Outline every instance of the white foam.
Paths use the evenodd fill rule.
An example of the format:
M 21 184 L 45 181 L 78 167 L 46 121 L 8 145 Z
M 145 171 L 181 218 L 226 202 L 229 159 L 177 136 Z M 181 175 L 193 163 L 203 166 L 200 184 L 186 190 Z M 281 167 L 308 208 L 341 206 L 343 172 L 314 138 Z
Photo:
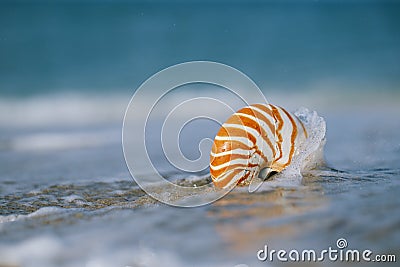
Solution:
M 67 211 L 66 209 L 58 207 L 44 207 L 39 209 L 34 212 L 25 215 L 19 214 L 6 215 L 0 216 L 0 223 L 12 222 L 15 221 L 37 217 L 46 216 L 51 214 L 55 214 L 65 212 Z M 73 209 L 68 209 L 68 210 L 72 210 Z
M 71 195 L 61 198 L 63 199 L 65 203 L 74 203 L 80 205 L 82 205 L 87 204 L 87 203 L 82 196 L 76 195 Z
M 129 95 L 114 94 L 110 95 L 100 95 L 96 96 L 92 95 L 74 94 L 43 95 L 27 98 L 6 98 L 0 99 L 0 125 L 7 127 L 24 127 L 22 128 L 41 126 L 53 126 L 86 125 L 94 125 L 99 123 L 112 122 L 122 122 L 124 112 L 130 98 Z
M 25 240 L 25 241 L 15 245 L 10 245 L 6 246 L 2 245 L 0 248 L 0 265 L 4 264 L 6 266 L 10 265 L 11 266 L 51 266 L 51 262 L 55 263 L 60 254 L 63 250 L 63 245 L 61 241 L 49 236 L 37 236 L 37 237 L 30 239 Z
M 119 132 L 113 131 L 93 132 L 58 133 L 43 133 L 29 134 L 13 137 L 9 142 L 9 148 L 18 151 L 41 151 L 69 149 L 77 148 L 92 147 L 111 143 L 115 143 L 119 141 L 120 136 Z
M 295 115 L 301 120 L 308 131 L 308 137 L 306 141 L 302 145 L 299 149 L 299 154 L 294 157 L 293 164 L 291 164 L 293 167 L 299 169 L 301 172 L 309 170 L 314 169 L 325 164 L 324 156 L 323 151 L 326 141 L 326 123 L 324 119 L 318 115 L 316 111 L 310 111 L 306 108 L 302 107 L 295 112 Z
M 205 262 L 196 264 L 184 260 L 176 254 L 167 250 L 157 250 L 141 245 L 134 247 L 119 247 L 116 249 L 111 246 L 101 246 L 93 244 L 91 240 L 81 240 L 79 248 L 69 246 L 68 243 L 72 241 L 66 242 L 53 235 L 47 235 L 43 236 L 37 236 L 23 241 L 23 242 L 11 245 L 0 245 L 0 265 L 22 266 L 43 267 L 60 265 L 60 259 L 64 259 L 62 266 L 75 266 L 98 267 L 119 266 L 123 267 L 144 266 L 174 266 L 178 267 L 193 266 L 205 267 L 210 265 Z M 226 263 L 212 264 L 212 266 L 226 267 L 239 266 L 248 266 L 246 265 L 238 265 L 227 260 Z M 81 249 L 83 247 L 87 247 L 90 254 Z
M 259 190 L 264 191 L 268 191 L 276 187 L 293 188 L 301 187 L 302 178 L 303 178 L 302 174 L 325 164 L 323 152 L 324 146 L 326 141 L 325 137 L 326 131 L 326 124 L 324 119 L 318 115 L 316 111 L 310 111 L 306 108 L 302 107 L 297 110 L 295 114 L 302 122 L 306 128 L 308 133 L 308 137 L 304 143 L 298 148 L 298 153 L 295 154 L 290 165 L 280 173 L 273 176 L 273 179 L 265 182 L 259 187 Z

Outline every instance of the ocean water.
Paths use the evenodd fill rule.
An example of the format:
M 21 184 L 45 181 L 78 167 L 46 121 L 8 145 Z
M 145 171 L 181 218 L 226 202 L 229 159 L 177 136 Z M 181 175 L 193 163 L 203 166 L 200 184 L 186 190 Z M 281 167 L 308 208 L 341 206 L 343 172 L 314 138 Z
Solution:
M 176 208 L 161 203 L 145 194 L 135 183 L 126 168 L 121 147 L 121 121 L 127 100 L 116 97 L 108 108 L 103 107 L 101 99 L 80 99 L 92 107 L 83 113 L 81 123 L 56 125 L 51 117 L 36 122 L 36 126 L 14 125 L 1 132 L 1 169 L 0 264 L 7 266 L 204 266 L 268 266 L 276 263 L 258 261 L 256 253 L 266 245 L 273 248 L 321 250 L 335 245 L 338 238 L 345 238 L 352 249 L 369 249 L 376 253 L 399 255 L 400 241 L 399 223 L 400 157 L 398 106 L 365 104 L 336 107 L 329 107 L 313 100 L 303 100 L 304 104 L 317 107 L 319 114 L 325 119 L 327 128 L 325 154 L 327 166 L 304 174 L 300 185 L 295 183 L 275 184 L 266 181 L 256 193 L 249 193 L 246 188 L 236 189 L 212 204 L 195 208 Z M 190 186 L 197 182 L 209 183 L 208 171 L 189 177 L 161 164 L 165 176 Z M 85 118 L 90 122 L 90 113 L 101 106 L 104 113 L 110 112 L 108 122 L 85 123 Z M 194 127 L 195 131 L 205 136 L 216 129 L 205 127 Z M 282 94 L 270 94 L 275 103 L 285 98 Z M 48 98 L 48 102 L 63 108 L 56 98 Z M 76 96 L 62 98 L 68 103 L 72 103 Z M 298 102 L 286 100 L 286 104 L 289 108 Z M 192 146 L 190 139 L 183 145 Z M 37 108 L 31 103 L 28 107 Z
M 377 87 L 397 91 L 399 82 L 399 52 L 400 40 L 398 32 L 400 4 L 395 0 L 384 1 L 376 0 L 327 0 L 241 1 L 154 0 L 148 1 L 103 0 L 97 1 L 88 0 L 74 1 L 18 0 L 14 1 L 2 0 L 0 4 L 0 81 L 2 94 L 25 97 L 41 93 L 52 93 L 56 91 L 93 92 L 121 91 L 129 94 L 153 73 L 171 65 L 192 60 L 208 60 L 221 62 L 238 68 L 255 80 L 271 89 L 292 91 L 327 88 L 345 91 L 349 88 L 361 90 L 375 91 Z
M 278 266 L 286 266 L 277 262 L 260 262 L 256 253 L 266 245 L 271 249 L 313 249 L 320 251 L 329 247 L 335 248 L 338 238 L 346 238 L 349 249 L 370 249 L 375 254 L 393 254 L 400 258 L 400 119 L 400 28 L 399 5 L 398 1 L 250 1 L 184 2 L 178 1 L 59 1 L 0 1 L 0 266 Z M 263 184 L 257 192 L 249 193 L 247 188 L 237 188 L 218 201 L 197 208 L 176 208 L 159 202 L 149 196 L 136 185 L 125 164 L 121 137 L 124 112 L 136 88 L 151 75 L 165 67 L 190 60 L 211 60 L 229 64 L 247 74 L 259 85 L 268 101 L 294 111 L 301 107 L 317 111 L 326 123 L 325 165 L 303 174 L 300 185 L 284 175 Z M 150 154 L 155 165 L 168 180 L 188 186 L 210 183 L 207 168 L 195 173 L 180 172 L 165 160 L 159 141 L 162 118 L 155 116 L 149 132 Z M 183 154 L 190 159 L 199 158 L 199 143 L 204 138 L 212 138 L 218 130 L 218 124 L 199 120 L 183 129 L 180 144 Z M 223 93 L 196 87 L 176 93 L 161 104 L 158 115 L 165 115 L 170 107 L 187 99 L 208 95 L 226 101 L 236 110 L 244 104 Z M 348 263 L 326 261 L 315 266 L 342 266 Z M 193 110 L 201 110 L 209 107 L 193 105 Z

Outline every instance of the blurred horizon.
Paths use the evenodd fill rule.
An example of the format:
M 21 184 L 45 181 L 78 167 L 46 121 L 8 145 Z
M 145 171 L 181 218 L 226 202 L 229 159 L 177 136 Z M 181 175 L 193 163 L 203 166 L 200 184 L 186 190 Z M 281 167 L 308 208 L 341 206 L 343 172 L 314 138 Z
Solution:
M 184 1 L 71 1 L 0 1 L 0 97 L 26 97 L 47 94 L 110 94 L 130 94 L 153 74 L 171 65 L 194 60 L 206 60 L 224 63 L 242 71 L 255 81 L 263 90 L 297 92 L 305 91 L 370 93 L 377 94 L 384 92 L 398 96 L 400 85 L 400 1 L 394 1 L 280 1 Z

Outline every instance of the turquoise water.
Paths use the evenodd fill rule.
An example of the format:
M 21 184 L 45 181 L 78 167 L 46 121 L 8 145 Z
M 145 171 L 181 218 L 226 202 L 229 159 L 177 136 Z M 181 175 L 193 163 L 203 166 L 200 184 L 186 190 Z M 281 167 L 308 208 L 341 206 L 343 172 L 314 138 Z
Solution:
M 208 60 L 221 62 L 242 70 L 256 81 L 273 89 L 294 91 L 309 89 L 319 89 L 323 85 L 342 90 L 355 89 L 359 91 L 381 89 L 388 90 L 397 90 L 399 83 L 399 56 L 400 38 L 398 33 L 400 5 L 398 1 L 239 1 L 99 1 L 2 1 L 0 11 L 0 94 L 24 96 L 42 92 L 50 93 L 62 91 L 95 92 L 123 91 L 127 93 L 136 88 L 148 77 L 157 71 L 174 64 L 192 60 Z
M 85 2 L 2 1 L 0 8 L 0 266 L 276 266 L 277 262 L 259 262 L 256 252 L 266 245 L 274 249 L 324 249 L 335 245 L 338 238 L 345 238 L 352 249 L 370 249 L 376 254 L 394 254 L 399 261 L 400 237 L 400 163 L 399 79 L 400 67 L 399 4 L 395 1 L 388 2 L 372 1 L 304 1 L 300 3 L 252 2 L 174 2 Z M 269 101 L 293 111 L 302 105 L 318 112 L 327 123 L 325 155 L 327 166 L 303 175 L 301 185 L 270 187 L 266 182 L 260 191 L 251 194 L 245 189 L 237 189 L 212 204 L 192 209 L 174 208 L 156 201 L 144 193 L 132 179 L 125 164 L 121 142 L 122 123 L 125 110 L 134 91 L 149 76 L 167 66 L 192 59 L 214 60 L 232 65 L 249 75 L 258 84 Z M 167 178 L 188 186 L 209 182 L 206 169 L 190 177 L 167 164 L 159 147 L 155 144 L 150 152 L 157 166 Z M 214 137 L 218 125 L 199 122 L 182 131 L 182 151 L 190 158 L 198 157 L 198 144 L 202 137 Z M 192 98 L 202 94 L 200 90 L 190 90 L 174 100 Z M 158 139 L 160 124 L 150 130 L 150 137 Z M 237 109 L 241 104 L 226 97 Z M 200 110 L 208 107 L 195 106 Z

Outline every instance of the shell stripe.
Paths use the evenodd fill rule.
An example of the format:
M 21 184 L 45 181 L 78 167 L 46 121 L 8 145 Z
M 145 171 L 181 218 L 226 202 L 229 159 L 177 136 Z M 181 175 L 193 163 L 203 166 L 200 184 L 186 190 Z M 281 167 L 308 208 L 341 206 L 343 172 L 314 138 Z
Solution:
M 216 154 L 222 152 L 230 152 L 234 150 L 239 149 L 250 151 L 252 148 L 252 146 L 249 146 L 240 141 L 229 138 L 230 139 L 220 140 L 215 140 L 212 148 L 212 152 Z
M 252 146 L 255 145 L 257 140 L 255 136 L 258 134 L 253 132 L 253 134 L 247 132 L 245 128 L 240 125 L 225 123 L 223 129 L 222 127 L 218 135 L 220 137 L 229 137 L 233 139 L 237 138 L 245 138 L 249 141 L 242 140 L 242 142 L 249 143 L 250 140 Z
M 275 171 L 281 171 L 290 164 L 295 153 L 297 142 L 300 142 L 304 137 L 307 138 L 307 131 L 303 124 L 298 118 L 279 106 L 275 106 L 270 104 L 254 104 L 243 108 L 232 115 L 222 126 L 215 138 L 210 157 L 210 171 L 214 184 L 218 187 L 225 187 L 238 184 L 246 184 L 257 175 L 261 168 L 268 167 Z
M 216 136 L 215 141 L 219 141 L 224 142 L 229 141 L 233 143 L 240 143 L 244 146 L 249 147 L 249 148 L 254 145 L 254 143 L 246 137 L 236 136 Z
M 214 177 L 217 177 L 229 170 L 235 169 L 238 168 L 246 169 L 250 167 L 255 167 L 259 164 L 250 164 L 246 162 L 244 163 L 240 163 L 234 164 L 230 163 L 226 166 L 224 168 L 220 168 L 216 170 L 212 168 L 211 167 L 211 172 Z
M 242 155 L 246 154 L 250 154 L 248 150 L 242 149 L 238 148 L 240 149 L 235 149 L 228 151 L 221 152 L 217 153 L 214 153 L 212 150 L 210 154 L 212 158 L 220 157 L 228 155 L 237 154 L 242 154 Z
M 219 170 L 223 168 L 226 168 L 232 165 L 238 164 L 242 164 L 246 165 L 248 161 L 248 158 L 246 156 L 242 155 L 230 160 L 231 161 L 223 162 L 222 164 L 216 165 L 211 164 L 210 167 L 214 170 Z
M 238 115 L 247 117 L 251 119 L 257 123 L 263 123 L 268 127 L 270 131 L 268 132 L 272 133 L 274 132 L 274 128 L 275 128 L 274 124 L 267 118 L 265 113 L 263 114 L 261 110 L 257 110 L 249 108 L 246 108 L 237 113 Z M 263 130 L 265 130 L 265 127 L 262 127 Z M 244 112 L 247 111 L 246 113 Z
M 252 155 L 255 159 L 267 161 L 268 159 L 258 150 L 255 151 L 253 155 L 251 152 L 241 149 L 234 149 L 236 150 L 222 152 L 217 154 L 211 153 L 210 167 L 213 167 L 228 161 L 230 160 L 237 159 L 245 158 L 248 159 Z
M 298 132 L 297 125 L 293 118 L 286 110 L 282 108 L 282 110 L 286 115 L 289 119 L 291 123 L 292 128 L 292 132 L 290 142 L 290 147 L 289 158 L 286 163 L 287 164 L 284 164 L 285 167 L 289 165 L 294 154 L 295 148 L 295 140 Z
M 276 139 L 277 137 L 276 144 L 279 152 L 278 156 L 279 155 L 276 159 L 277 162 L 282 156 L 282 146 L 283 138 L 281 134 L 281 131 L 283 127 L 284 123 L 276 107 L 271 105 L 270 105 L 272 108 L 273 115 L 277 125 L 276 132 Z
M 260 127 L 257 127 L 258 134 L 261 135 L 268 144 L 270 146 L 271 150 L 274 150 L 273 146 L 270 140 L 274 137 L 273 130 L 271 129 L 272 125 L 270 122 L 268 124 L 266 123 L 271 130 L 267 132 L 261 123 L 265 121 L 263 120 L 261 120 L 253 116 L 245 114 L 239 113 L 238 115 L 242 117 L 243 116 L 248 118 L 254 121 L 255 123 L 260 124 Z
M 225 124 L 225 127 L 230 128 L 234 128 L 240 131 L 241 132 L 245 132 L 245 134 L 253 144 L 253 145 L 256 149 L 261 148 L 265 148 L 268 146 L 271 151 L 271 153 L 274 149 L 272 144 L 271 141 L 261 134 L 260 133 L 260 132 L 253 128 L 249 126 L 230 124 Z
M 293 132 L 295 127 L 290 119 L 287 115 L 281 108 L 277 108 L 276 110 L 278 115 L 280 116 L 276 116 L 282 120 L 281 124 L 282 128 L 280 130 L 279 135 L 282 139 L 283 140 L 279 143 L 282 151 L 291 151 L 291 147 L 293 146 L 292 139 Z M 280 163 L 284 166 L 286 166 L 286 163 L 290 161 L 291 157 L 291 153 L 282 153 L 280 157 L 276 161 Z M 285 138 L 282 137 L 285 136 Z M 287 137 L 290 136 L 290 138 Z
M 242 175 L 243 170 L 242 169 L 238 169 L 236 170 L 232 170 L 229 172 L 228 172 L 222 176 L 217 180 L 213 180 L 214 184 L 218 187 L 228 187 L 232 185 L 237 184 L 239 179 L 243 176 Z

